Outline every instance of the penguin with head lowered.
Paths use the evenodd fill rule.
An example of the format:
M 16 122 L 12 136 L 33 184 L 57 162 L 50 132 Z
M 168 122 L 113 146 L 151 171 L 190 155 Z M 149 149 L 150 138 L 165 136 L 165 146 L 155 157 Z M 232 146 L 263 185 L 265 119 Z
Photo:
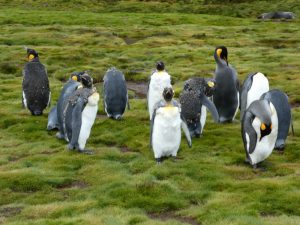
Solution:
M 199 77 L 195 78 L 192 78 L 186 81 L 184 85 L 184 89 L 180 96 L 181 112 L 182 117 L 184 118 L 187 123 L 191 137 L 198 137 L 202 134 L 203 130 L 206 120 L 206 108 L 208 108 L 212 114 L 215 121 L 218 122 L 219 118 L 217 110 L 213 103 L 208 99 L 212 94 L 214 90 L 215 86 L 214 81 L 211 79 L 200 78 Z
M 245 112 L 242 122 L 242 136 L 246 153 L 246 161 L 250 163 L 256 169 L 257 164 L 265 160 L 272 152 L 274 148 L 276 141 L 278 133 L 278 119 L 276 110 L 272 102 L 265 100 L 256 100 L 252 102 Z
M 162 95 L 164 88 L 168 87 L 172 87 L 171 84 L 171 76 L 166 72 L 164 62 L 160 61 L 156 63 L 156 69 L 151 76 L 148 86 L 147 101 L 148 99 L 148 108 L 150 117 L 150 121 L 151 120 L 154 109 L 155 104 L 160 101 L 164 99 Z
M 234 119 L 239 108 L 239 82 L 237 78 L 237 74 L 235 69 L 228 63 L 228 55 L 227 48 L 223 46 L 215 48 L 214 56 L 216 63 L 216 67 L 214 79 L 217 87 L 213 95 L 213 101 L 217 109 L 219 116 L 219 120 L 221 123 L 228 122 L 232 122 Z
M 68 99 L 76 90 L 82 86 L 81 83 L 82 81 L 81 76 L 86 72 L 72 72 L 70 78 L 64 86 L 62 90 L 59 98 L 57 104 L 57 115 L 58 127 L 59 131 L 56 135 L 56 137 L 60 139 L 64 139 L 65 137 L 65 133 L 63 127 L 63 114 L 64 108 L 68 101 Z
M 83 74 L 81 77 L 84 87 L 76 90 L 68 99 L 67 103 L 64 107 L 63 114 L 63 127 L 65 135 L 65 139 L 69 142 L 68 146 L 69 150 L 76 150 L 80 152 L 86 153 L 90 153 L 92 151 L 85 150 L 85 146 L 88 138 L 89 138 L 92 127 L 96 118 L 98 107 L 99 95 L 96 90 L 92 85 L 92 78 L 87 74 Z
M 181 127 L 184 132 L 188 142 L 190 148 L 192 144 L 191 139 L 187 125 L 183 118 L 181 116 L 180 107 L 176 101 L 172 99 L 174 95 L 173 89 L 170 87 L 168 87 L 163 90 L 163 100 L 157 103 L 155 106 L 151 122 L 150 142 L 150 146 L 152 147 L 156 161 L 160 163 L 163 157 L 169 156 L 176 157 L 180 145 L 181 139 Z
M 243 83 L 241 90 L 241 94 L 240 103 L 241 101 L 240 108 L 240 112 L 241 110 L 240 116 L 240 120 L 242 120 L 245 111 L 253 101 L 260 99 L 261 96 L 265 93 L 269 91 L 269 82 L 267 78 L 263 74 L 259 72 L 254 72 L 256 73 L 249 74 L 248 76 Z
M 276 110 L 277 115 L 278 119 L 278 134 L 275 145 L 275 149 L 280 150 L 278 151 L 283 151 L 285 147 L 285 141 L 288 135 L 290 125 L 292 128 L 292 133 L 293 131 L 292 120 L 291 109 L 290 105 L 288 101 L 288 96 L 283 92 L 279 90 L 275 89 L 267 92 L 262 95 L 261 98 L 269 101 L 273 104 Z
M 103 79 L 104 101 L 105 112 L 106 112 L 108 117 L 118 120 L 121 119 L 127 105 L 128 109 L 130 109 L 128 96 L 126 82 L 124 75 L 122 72 L 113 67 L 107 71 Z
M 23 90 L 22 99 L 23 107 L 28 108 L 32 115 L 42 115 L 43 111 L 50 103 L 51 95 L 47 73 L 46 69 L 42 63 L 40 63 L 38 53 L 33 49 L 27 48 L 27 57 L 28 61 L 25 65 L 23 71 L 23 79 L 22 86 Z

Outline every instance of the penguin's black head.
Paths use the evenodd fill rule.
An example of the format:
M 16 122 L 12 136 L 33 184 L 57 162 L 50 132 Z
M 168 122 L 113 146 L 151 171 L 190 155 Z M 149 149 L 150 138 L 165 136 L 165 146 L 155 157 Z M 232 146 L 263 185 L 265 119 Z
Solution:
M 265 136 L 269 135 L 271 133 L 272 129 L 272 124 L 261 123 L 260 129 L 261 135 L 260 140 Z
M 76 72 L 71 73 L 71 79 L 75 81 L 81 82 L 81 76 L 86 72 L 78 72 L 74 71 Z
M 33 59 L 38 58 L 38 52 L 37 52 L 33 49 L 31 49 L 27 48 L 27 55 L 28 61 L 32 61 Z
M 164 87 L 163 96 L 166 102 L 170 102 L 172 99 L 174 95 L 174 92 L 172 88 L 170 87 L 166 87 L 165 89 Z
M 226 61 L 228 65 L 228 52 L 226 47 L 224 46 L 220 46 L 216 48 L 215 51 L 218 57 Z
M 81 75 L 81 81 L 84 87 L 88 88 L 92 88 L 93 82 L 93 80 L 91 76 L 90 77 L 87 73 L 83 73 L 85 74 Z
M 156 69 L 159 71 L 163 71 L 165 68 L 165 66 L 163 62 L 162 61 L 158 61 L 156 64 Z

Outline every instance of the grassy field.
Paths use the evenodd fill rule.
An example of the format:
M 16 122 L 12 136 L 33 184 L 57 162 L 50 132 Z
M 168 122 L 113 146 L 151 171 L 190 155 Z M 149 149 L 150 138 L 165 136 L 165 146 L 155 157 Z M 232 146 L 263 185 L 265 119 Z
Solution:
M 257 21 L 253 9 L 263 13 L 268 1 L 246 1 L 240 4 L 213 4 L 219 1 L 184 1 L 174 4 L 170 1 L 157 2 L 117 1 L 68 1 L 56 0 L 41 6 L 41 1 L 13 1 L 0 1 L 0 217 L 0 224 L 18 225 L 23 224 L 69 224 L 148 225 L 152 224 L 253 225 L 261 224 L 266 225 L 300 225 L 300 81 L 299 77 L 300 21 L 285 22 Z M 157 166 L 149 146 L 149 122 L 145 99 L 130 91 L 131 110 L 126 112 L 122 121 L 114 121 L 105 117 L 103 107 L 99 103 L 99 114 L 86 147 L 95 151 L 95 155 L 84 155 L 66 151 L 66 142 L 55 139 L 55 132 L 46 132 L 48 108 L 42 117 L 34 117 L 26 110 L 21 108 L 21 73 L 25 60 L 26 53 L 23 46 L 34 48 L 39 52 L 41 61 L 47 67 L 53 96 L 51 105 L 55 105 L 63 84 L 72 71 L 89 70 L 96 82 L 100 93 L 102 86 L 100 82 L 109 66 L 115 66 L 124 72 L 127 80 L 138 83 L 146 81 L 157 60 L 163 60 L 172 76 L 177 97 L 182 87 L 183 81 L 192 76 L 212 77 L 215 67 L 213 52 L 216 45 L 228 46 L 230 63 L 236 67 L 241 82 L 250 72 L 260 71 L 267 75 L 272 88 L 278 88 L 288 93 L 292 105 L 296 136 L 289 135 L 284 155 L 274 152 L 261 166 L 265 169 L 254 170 L 244 163 L 244 153 L 239 122 L 223 125 L 213 123 L 210 114 L 202 138 L 193 140 L 193 148 L 189 148 L 183 139 L 177 160 L 169 159 Z M 297 1 L 272 1 L 272 8 L 290 11 L 285 2 L 297 13 L 300 5 Z M 206 14 L 192 14 L 199 11 Z

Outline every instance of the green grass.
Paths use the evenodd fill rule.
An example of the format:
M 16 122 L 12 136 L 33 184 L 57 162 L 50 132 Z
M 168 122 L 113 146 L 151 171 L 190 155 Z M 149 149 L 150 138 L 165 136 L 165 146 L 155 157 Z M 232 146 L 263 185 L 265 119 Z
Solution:
M 213 56 L 215 46 L 224 45 L 229 48 L 229 61 L 236 67 L 241 81 L 252 71 L 261 71 L 268 76 L 271 87 L 281 89 L 289 95 L 291 103 L 295 106 L 300 103 L 299 55 L 300 23 L 298 19 L 292 22 L 260 22 L 253 18 L 237 18 L 242 12 L 243 4 L 251 6 L 249 12 L 256 7 L 261 11 L 266 3 L 248 2 L 234 5 L 226 4 L 222 6 L 224 10 L 219 16 L 213 11 L 220 5 L 199 4 L 207 10 L 207 14 L 179 13 L 183 3 L 153 2 L 117 1 L 113 4 L 102 1 L 93 7 L 93 2 L 74 1 L 51 1 L 45 8 L 39 5 L 40 1 L 29 1 L 27 6 L 16 1 L 3 1 L 0 16 L 0 224 L 109 224 L 113 225 L 154 224 L 252 224 L 275 225 L 300 223 L 300 121 L 300 107 L 293 107 L 294 124 L 296 136 L 289 135 L 284 155 L 274 152 L 262 165 L 266 170 L 253 170 L 243 163 L 244 153 L 239 122 L 223 125 L 213 123 L 210 114 L 202 138 L 193 140 L 193 146 L 190 150 L 183 138 L 178 160 L 168 159 L 157 167 L 149 146 L 149 125 L 146 99 L 137 99 L 131 91 L 131 110 L 126 112 L 122 121 L 113 121 L 102 116 L 96 120 L 86 147 L 95 151 L 95 155 L 84 155 L 68 152 L 64 141 L 57 140 L 54 132 L 46 132 L 48 108 L 42 117 L 32 117 L 28 111 L 21 108 L 21 73 L 25 60 L 24 45 L 36 49 L 40 54 L 40 58 L 47 68 L 53 97 L 52 105 L 56 103 L 63 83 L 72 71 L 89 70 L 97 82 L 101 81 L 108 67 L 115 66 L 124 72 L 127 80 L 146 81 L 157 60 L 164 60 L 172 77 L 177 97 L 182 87 L 183 81 L 193 75 L 211 77 L 215 67 Z M 152 10 L 154 4 L 161 4 L 161 12 Z M 273 7 L 280 7 L 283 1 L 274 1 Z M 297 1 L 289 1 L 298 13 Z M 231 5 L 235 17 L 227 17 Z M 186 8 L 198 5 L 196 1 L 186 4 Z M 105 114 L 101 103 L 99 103 L 99 114 Z M 166 13 L 166 6 L 172 6 L 170 12 Z M 101 91 L 101 83 L 96 87 Z

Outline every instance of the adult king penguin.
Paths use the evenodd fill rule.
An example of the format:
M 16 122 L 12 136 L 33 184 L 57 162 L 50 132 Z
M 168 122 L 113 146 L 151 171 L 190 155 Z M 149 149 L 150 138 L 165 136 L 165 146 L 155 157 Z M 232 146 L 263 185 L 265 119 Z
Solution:
M 23 92 L 22 100 L 23 106 L 29 109 L 32 115 L 42 115 L 43 111 L 50 103 L 51 95 L 47 73 L 46 69 L 42 63 L 40 63 L 38 54 L 35 50 L 27 48 L 27 57 L 28 61 L 25 65 L 23 71 L 23 80 L 22 84 Z
M 167 156 L 171 156 L 176 157 L 180 145 L 181 139 L 181 127 L 184 132 L 188 142 L 190 148 L 192 144 L 191 139 L 187 125 L 182 117 L 181 119 L 180 107 L 176 101 L 172 100 L 174 93 L 172 88 L 168 87 L 163 90 L 163 98 L 165 99 L 157 103 L 154 110 L 151 122 L 150 143 L 153 149 L 155 158 L 158 164 L 161 162 L 162 157 Z
M 103 79 L 104 101 L 105 112 L 106 112 L 108 117 L 118 120 L 121 119 L 127 105 L 128 109 L 130 109 L 128 96 L 126 82 L 124 75 L 122 72 L 113 67 L 107 71 Z
M 240 120 L 242 120 L 245 111 L 253 101 L 258 100 L 259 100 L 261 96 L 265 93 L 269 91 L 269 82 L 267 78 L 263 74 L 259 72 L 256 72 L 249 75 L 248 76 L 243 83 L 241 91 L 241 96 L 240 103 L 241 101 L 241 106 L 240 110 L 241 110 L 240 116 Z
M 217 110 L 213 103 L 208 99 L 212 94 L 214 90 L 215 85 L 213 79 L 198 78 L 192 78 L 186 81 L 184 85 L 184 89 L 180 96 L 181 112 L 182 117 L 186 120 L 189 130 L 191 137 L 198 137 L 202 134 L 203 130 L 206 120 L 206 109 L 207 107 L 212 114 L 215 122 L 218 122 L 219 118 Z
M 62 90 L 59 98 L 57 104 L 57 115 L 58 127 L 59 131 L 56 135 L 56 137 L 60 139 L 64 139 L 65 137 L 65 135 L 63 127 L 63 112 L 64 108 L 68 101 L 68 98 L 81 86 L 82 76 L 85 72 L 74 72 L 70 74 L 72 75 L 71 76 L 67 83 L 64 86 Z
M 162 95 L 164 88 L 169 87 L 171 87 L 171 79 L 170 75 L 166 72 L 164 63 L 160 61 L 156 63 L 156 70 L 151 76 L 150 81 L 148 87 L 147 99 L 148 101 L 148 108 L 150 117 L 150 121 L 151 120 L 154 109 L 155 104 L 160 101 L 164 99 Z
M 275 149 L 282 151 L 284 150 L 285 145 L 285 141 L 288 135 L 290 125 L 292 127 L 292 131 L 294 134 L 291 118 L 292 120 L 291 109 L 290 104 L 289 104 L 287 95 L 281 91 L 274 89 L 276 90 L 271 90 L 261 96 L 261 99 L 265 99 L 271 102 L 274 106 L 276 110 L 278 118 L 278 134 L 277 139 L 275 145 Z
M 223 46 L 215 48 L 214 57 L 217 65 L 216 66 L 215 76 L 214 78 L 216 82 L 216 89 L 213 95 L 213 101 L 217 109 L 220 118 L 219 120 L 221 123 L 226 122 L 232 122 L 234 119 L 239 107 L 239 82 L 237 78 L 237 74 L 235 69 L 228 63 L 228 55 L 227 48 Z
M 272 152 L 274 148 L 278 133 L 278 119 L 276 110 L 272 102 L 265 100 L 257 100 L 251 103 L 251 104 L 245 112 L 242 122 L 242 136 L 246 153 L 246 161 L 250 163 L 256 169 L 257 164 L 261 162 L 267 158 Z
M 69 150 L 77 150 L 84 153 L 91 153 L 91 151 L 85 149 L 86 142 L 90 135 L 91 129 L 94 123 L 97 113 L 98 107 L 99 95 L 96 91 L 96 89 L 92 87 L 92 78 L 86 74 L 81 77 L 83 83 L 85 87 L 78 89 L 70 96 L 66 105 L 64 108 L 64 112 L 63 123 L 64 127 L 65 139 L 69 142 L 68 146 Z

